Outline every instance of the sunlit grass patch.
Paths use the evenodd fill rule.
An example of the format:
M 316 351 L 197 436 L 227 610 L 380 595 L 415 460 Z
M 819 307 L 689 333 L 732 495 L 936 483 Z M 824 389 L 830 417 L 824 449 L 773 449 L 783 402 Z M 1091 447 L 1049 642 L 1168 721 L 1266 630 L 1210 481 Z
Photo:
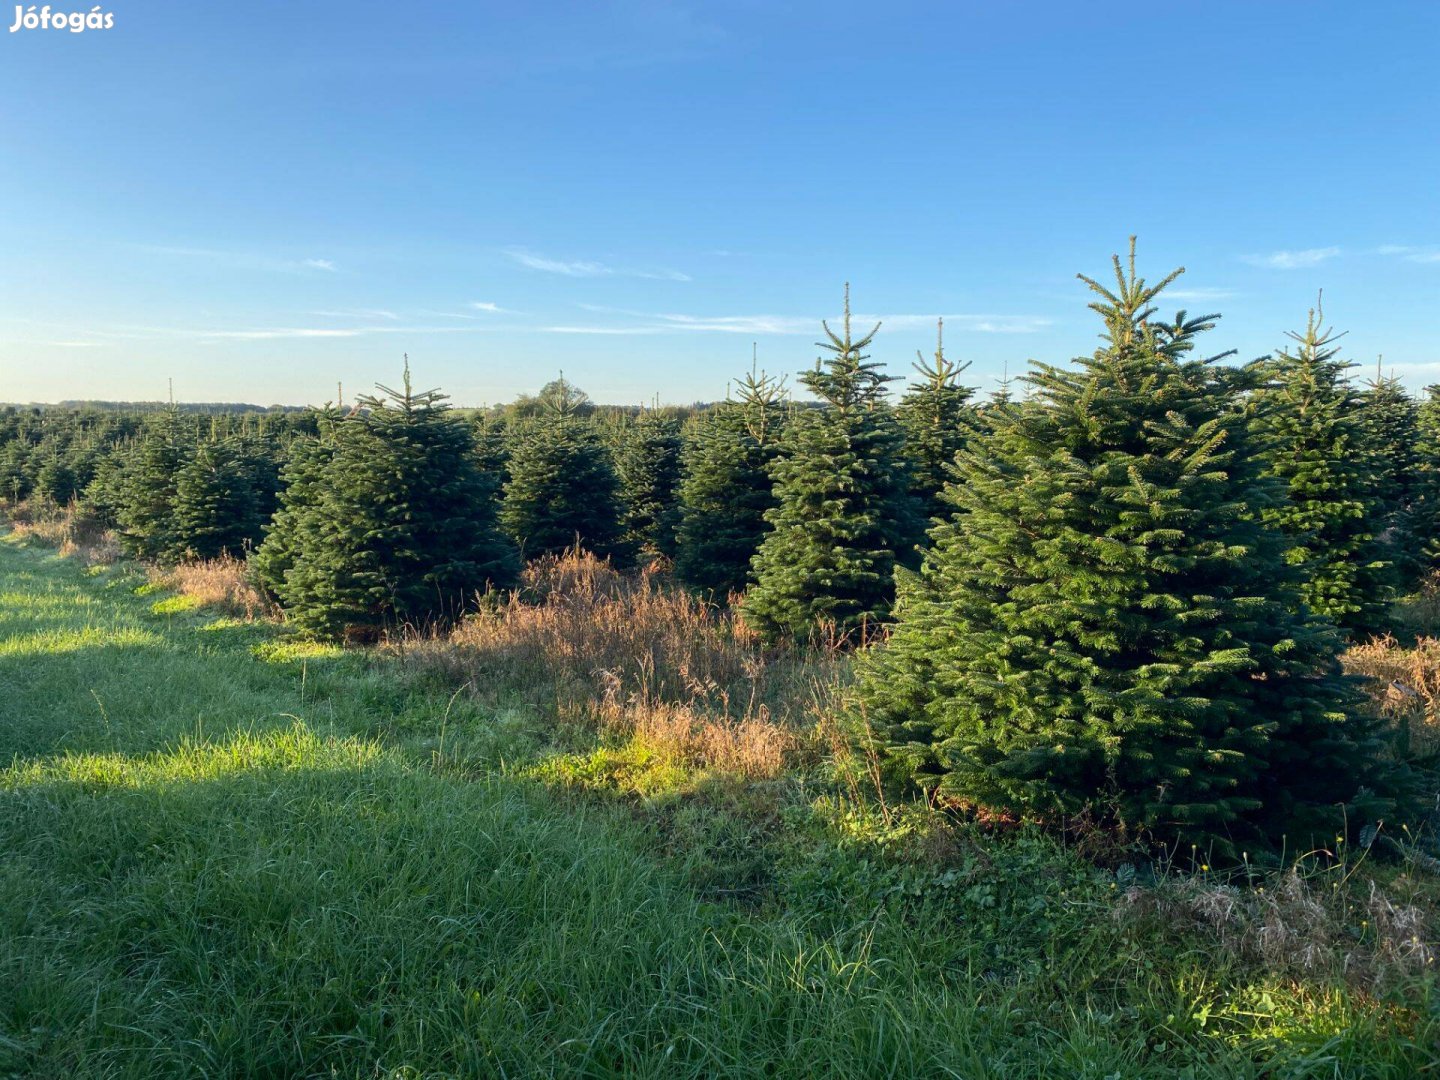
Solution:
M 13 792 L 43 784 L 77 784 L 91 791 L 113 788 L 138 788 L 169 783 L 209 781 L 252 770 L 360 769 L 375 761 L 382 751 L 376 742 L 351 738 L 322 737 L 298 720 L 289 729 L 231 733 L 220 741 L 203 741 L 185 737 L 174 748 L 134 757 L 119 753 L 90 753 L 70 754 L 13 765 L 0 771 L 0 791 Z
M 294 638 L 287 638 L 261 642 L 251 647 L 250 652 L 256 658 L 267 663 L 276 664 L 289 664 L 318 659 L 338 659 L 344 657 L 344 650 L 337 645 Z
M 598 747 L 587 753 L 551 755 L 523 771 L 521 775 L 549 784 L 614 794 L 633 794 L 650 797 L 678 791 L 688 786 L 695 778 L 695 774 L 671 757 L 637 739 L 623 745 Z
M 157 601 L 150 606 L 151 612 L 158 615 L 178 614 L 193 611 L 201 607 L 201 603 L 196 597 L 187 595 L 173 595 Z
M 47 655 L 69 653 L 98 648 L 157 647 L 164 644 L 164 638 L 139 627 L 123 625 L 105 626 L 91 625 L 76 629 L 48 629 L 26 634 L 14 634 L 0 637 L 0 656 Z

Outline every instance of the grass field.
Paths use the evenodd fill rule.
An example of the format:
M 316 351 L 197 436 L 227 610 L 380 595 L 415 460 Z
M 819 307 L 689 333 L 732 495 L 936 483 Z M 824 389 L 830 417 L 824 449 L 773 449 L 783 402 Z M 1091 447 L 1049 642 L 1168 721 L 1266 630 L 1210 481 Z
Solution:
M 443 664 L 297 644 L 273 624 L 222 617 L 120 565 L 94 567 L 5 541 L 0 557 L 0 1077 L 247 1076 L 513 1076 L 1410 1077 L 1440 1072 L 1440 1012 L 1427 936 L 1434 881 L 1400 864 L 1377 869 L 1346 861 L 1271 874 L 1266 892 L 1196 875 L 1151 877 L 1144 866 L 1098 867 L 1041 835 L 954 823 L 920 807 L 886 805 L 853 793 L 833 760 L 794 754 L 783 772 L 672 757 L 652 769 L 641 727 L 588 726 L 518 692 L 463 688 Z

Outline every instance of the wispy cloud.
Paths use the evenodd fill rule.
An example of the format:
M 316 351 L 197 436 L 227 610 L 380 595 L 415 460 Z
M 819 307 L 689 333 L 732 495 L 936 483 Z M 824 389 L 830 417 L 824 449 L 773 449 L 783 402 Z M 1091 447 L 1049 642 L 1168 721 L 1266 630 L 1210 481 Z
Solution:
M 1167 289 L 1163 292 L 1164 299 L 1195 302 L 1206 302 L 1226 299 L 1235 297 L 1236 293 L 1233 289 L 1208 287 L 1193 287 L 1195 288 Z
M 299 259 L 279 257 L 255 252 L 148 244 L 131 244 L 131 249 L 149 254 L 209 261 L 239 269 L 273 273 L 304 273 L 312 271 L 337 272 L 337 267 L 333 260 L 315 257 Z
M 583 304 L 582 309 L 598 313 L 621 315 L 645 321 L 626 327 L 590 326 L 546 328 L 548 332 L 609 334 L 641 334 L 694 332 L 731 333 L 750 335 L 816 335 L 820 328 L 821 316 L 737 315 L 703 316 L 668 313 L 653 313 Z M 1002 334 L 1038 332 L 1051 323 L 1049 319 L 1032 316 L 965 314 L 857 314 L 851 318 L 867 328 L 877 322 L 893 330 L 933 325 L 942 316 L 949 326 L 961 331 Z
M 613 327 L 591 326 L 558 325 L 539 328 L 545 333 L 579 335 L 600 335 L 611 336 L 640 335 L 654 334 L 666 332 L 666 328 L 660 327 Z
M 499 305 L 492 302 L 485 302 L 478 301 L 472 302 L 468 305 L 471 309 L 478 311 L 497 314 L 504 313 L 511 313 L 509 309 L 504 308 Z
M 1284 270 L 1311 268 L 1341 254 L 1341 249 L 1336 246 L 1296 250 L 1282 250 L 1264 254 L 1254 254 L 1242 256 L 1242 261 L 1264 268 Z
M 229 340 L 248 341 L 298 339 L 328 339 L 355 338 L 373 335 L 422 335 L 484 332 L 485 328 L 477 326 L 369 325 L 338 327 L 215 327 L 119 326 L 101 329 L 89 329 L 84 332 L 103 339 L 136 340 L 179 339 L 203 342 Z
M 888 329 L 902 329 L 923 326 L 932 328 L 940 317 L 944 319 L 947 329 L 986 334 L 1018 334 L 1037 333 L 1052 324 L 1050 319 L 1036 316 L 952 313 L 948 314 L 903 314 L 853 315 L 852 320 L 858 323 L 872 325 L 878 322 Z
M 1382 245 L 1374 250 L 1374 254 L 1404 258 L 1408 262 L 1421 263 L 1440 263 L 1440 248 L 1434 247 L 1424 247 L 1405 245 Z
M 360 336 L 368 331 L 363 329 L 270 328 L 272 329 L 238 330 L 187 331 L 176 331 L 182 336 L 191 336 L 204 339 L 260 340 L 285 339 L 334 338 L 350 338 Z
M 689 275 L 670 269 L 652 269 L 618 268 L 598 261 L 557 259 L 541 255 L 524 248 L 508 248 L 503 251 L 504 255 L 520 265 L 533 270 L 564 276 L 582 278 L 619 276 L 624 277 L 685 282 L 693 280 Z
M 316 310 L 308 313 L 319 317 L 330 318 L 359 319 L 379 319 L 391 321 L 398 321 L 402 316 L 392 311 L 384 309 L 354 309 L 350 310 Z

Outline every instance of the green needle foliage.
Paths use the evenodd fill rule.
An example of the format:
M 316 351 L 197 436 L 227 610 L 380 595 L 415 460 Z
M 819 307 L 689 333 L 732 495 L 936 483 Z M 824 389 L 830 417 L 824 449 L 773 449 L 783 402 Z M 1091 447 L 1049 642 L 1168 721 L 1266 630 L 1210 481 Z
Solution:
M 699 416 L 684 451 L 676 571 L 681 580 L 691 587 L 721 599 L 744 590 L 750 582 L 750 564 L 769 527 L 764 515 L 775 506 L 771 473 L 786 421 L 784 382 L 753 370 L 738 382 L 734 398 Z
M 425 625 L 453 621 L 487 586 L 508 586 L 518 575 L 516 552 L 497 530 L 492 484 L 478 469 L 469 427 L 448 414 L 444 395 L 436 390 L 413 392 L 407 362 L 401 391 L 378 386 L 381 396 L 361 397 L 357 410 L 334 426 L 330 446 L 303 453 L 292 466 L 283 507 L 260 555 L 264 575 L 295 625 L 320 637 L 365 636 L 402 623 Z
M 622 545 L 629 551 L 672 558 L 675 553 L 675 536 L 681 468 L 682 444 L 679 423 L 673 418 L 646 411 L 621 432 L 615 456 L 615 466 L 620 492 Z
M 254 466 L 234 440 L 226 439 L 201 445 L 193 456 L 180 470 L 175 481 L 174 524 L 176 553 L 186 558 L 212 559 L 225 554 L 242 557 L 249 547 L 259 542 L 264 522 L 261 503 L 255 483 Z
M 123 464 L 118 486 L 118 501 L 115 512 L 117 538 L 128 555 L 162 560 L 176 557 L 181 546 L 175 527 L 174 514 L 178 478 L 182 468 L 194 453 L 193 445 L 186 440 L 178 415 L 172 408 L 151 424 Z
M 1365 433 L 1366 455 L 1371 463 L 1377 504 L 1373 516 L 1386 557 L 1392 564 L 1399 582 L 1410 585 L 1419 577 L 1425 565 L 1422 542 L 1416 533 L 1412 511 L 1419 494 L 1419 405 L 1404 389 L 1396 378 L 1377 372 L 1376 378 L 1368 383 L 1360 396 L 1361 414 Z
M 957 364 L 945 357 L 943 345 L 943 323 L 942 319 L 937 329 L 937 346 L 933 358 L 927 362 L 923 357 L 913 366 L 919 377 L 911 386 L 897 411 L 897 416 L 905 436 L 905 455 L 910 467 L 913 493 L 920 502 L 926 519 L 944 517 L 950 509 L 940 496 L 949 481 L 955 458 L 974 429 L 970 402 L 974 389 L 959 384 L 958 377 L 970 364 Z
M 1417 404 L 1414 491 L 1409 516 L 1410 529 L 1414 538 L 1418 574 L 1430 571 L 1440 564 L 1440 384 L 1425 387 L 1425 397 Z
M 753 561 L 755 584 L 743 603 L 746 622 L 768 639 L 805 639 L 824 622 L 838 638 L 857 639 L 888 618 L 894 594 L 894 569 L 913 549 L 922 527 L 902 458 L 903 435 L 885 398 L 887 378 L 864 352 L 879 326 L 859 341 L 852 338 L 847 285 L 843 336 L 824 327 L 828 340 L 818 344 L 832 355 L 800 378 L 804 386 L 822 400 L 824 407 L 800 413 L 790 425 L 774 470 L 776 506 L 765 515 L 771 526 Z
M 508 478 L 500 518 L 508 534 L 520 545 L 526 558 L 560 553 L 578 544 L 601 557 L 623 557 L 626 553 L 620 538 L 618 481 L 609 452 L 594 424 L 587 418 L 588 402 L 561 379 L 542 394 L 543 415 L 519 426 L 511 445 Z
M 335 452 L 335 430 L 343 415 L 336 409 L 326 406 L 318 411 L 318 435 L 297 440 L 289 448 L 287 462 L 281 473 L 279 507 L 261 545 L 250 558 L 250 566 L 258 581 L 274 596 L 279 596 L 299 552 L 315 550 L 324 544 L 325 520 L 322 506 L 327 485 L 327 473 Z
M 1290 334 L 1297 348 L 1283 350 L 1264 367 L 1268 383 L 1255 399 L 1256 425 L 1268 474 L 1285 484 L 1289 498 L 1261 511 L 1264 521 L 1295 539 L 1287 558 L 1305 571 L 1299 597 L 1313 610 L 1355 633 L 1371 632 L 1379 628 L 1391 595 L 1389 567 L 1377 538 L 1378 490 L 1376 456 L 1367 452 L 1368 435 L 1359 397 L 1346 374 L 1352 365 L 1339 359 L 1338 335 L 1322 327 L 1321 314 L 1312 309 L 1304 332 Z
M 958 512 L 937 527 L 921 573 L 903 575 L 894 634 L 861 661 L 860 686 L 865 715 L 896 768 L 941 796 L 988 810 L 1052 820 L 1086 814 L 1129 832 L 1231 851 L 1331 832 L 1341 823 L 1370 821 L 1383 807 L 1363 790 L 1377 772 L 1371 724 L 1349 716 L 1357 696 L 1337 667 L 1338 636 L 1330 625 L 1296 604 L 1285 536 L 1264 526 L 1251 509 L 1276 500 L 1275 484 L 1260 477 L 1241 401 L 1248 374 L 1187 356 L 1213 317 L 1156 321 L 1153 301 L 1180 270 L 1152 286 L 1135 275 L 1133 241 L 1128 271 L 1116 256 L 1114 289 L 1082 277 L 1099 298 L 1090 305 L 1106 322 L 1102 348 L 1070 367 L 1035 366 L 1028 400 L 991 413 L 993 431 L 961 454 L 947 498 Z

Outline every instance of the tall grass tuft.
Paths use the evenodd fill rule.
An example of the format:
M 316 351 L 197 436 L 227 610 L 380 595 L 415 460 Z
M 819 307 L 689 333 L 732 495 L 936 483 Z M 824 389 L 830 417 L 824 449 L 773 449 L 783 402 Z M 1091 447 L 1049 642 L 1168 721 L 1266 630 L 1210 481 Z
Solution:
M 619 737 L 632 737 L 678 761 L 756 777 L 777 775 L 794 753 L 811 744 L 814 720 L 840 684 L 841 662 L 834 656 L 766 646 L 726 607 L 703 601 L 673 584 L 664 568 L 648 567 L 628 575 L 586 552 L 574 551 L 533 561 L 525 570 L 519 590 L 505 598 L 487 597 L 478 611 L 445 636 L 408 635 L 390 646 L 412 664 L 436 671 L 483 698 L 508 702 L 519 697 L 563 722 L 578 723 Z
M 21 542 L 56 549 L 61 556 L 76 558 L 87 566 L 108 565 L 117 561 L 121 555 L 119 546 L 113 535 L 93 516 L 72 504 L 63 507 L 39 498 L 24 501 L 8 509 L 7 514 L 12 535 Z
M 247 562 L 225 554 L 217 559 L 185 563 L 166 568 L 150 567 L 148 572 L 151 583 L 172 589 L 198 606 L 207 607 L 248 619 L 279 616 L 279 610 L 264 595 L 254 582 Z

